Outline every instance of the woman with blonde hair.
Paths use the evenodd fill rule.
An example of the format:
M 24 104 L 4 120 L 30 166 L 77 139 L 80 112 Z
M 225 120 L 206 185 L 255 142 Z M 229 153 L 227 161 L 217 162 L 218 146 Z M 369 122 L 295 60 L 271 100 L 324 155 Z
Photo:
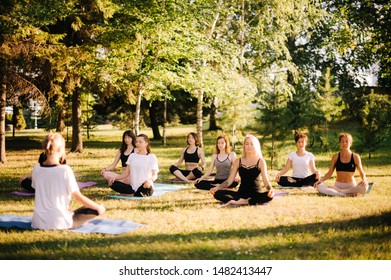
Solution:
M 367 193 L 368 185 L 367 179 L 362 167 L 360 156 L 350 150 L 353 140 L 352 135 L 348 133 L 342 133 L 339 137 L 340 152 L 338 154 L 334 154 L 331 161 L 330 167 L 327 173 L 313 186 L 317 188 L 319 193 L 332 196 L 349 196 Z M 336 180 L 334 185 L 327 185 L 323 183 L 332 176 L 335 169 L 336 171 Z M 359 172 L 362 181 L 357 185 L 354 176 L 356 168 Z
M 248 134 L 244 139 L 242 156 L 236 159 L 234 163 L 227 183 L 228 185 L 232 184 L 238 172 L 239 173 L 240 179 L 240 185 L 238 191 L 228 190 L 218 190 L 213 193 L 215 198 L 225 204 L 225 206 L 231 206 L 254 205 L 266 203 L 272 200 L 274 196 L 274 192 L 272 189 L 268 176 L 266 163 L 262 155 L 261 149 L 259 141 L 255 136 Z M 266 189 L 266 191 L 262 193 L 260 180 L 261 178 Z
M 78 228 L 93 218 L 104 213 L 106 210 L 104 206 L 96 203 L 85 196 L 81 194 L 72 169 L 66 164 L 60 164 L 65 157 L 65 141 L 61 134 L 57 133 L 49 133 L 45 138 L 43 145 L 45 151 L 46 159 L 41 163 L 35 165 L 32 172 L 32 186 L 35 190 L 35 202 L 34 211 L 32 219 L 32 227 L 45 230 L 50 229 L 65 229 Z M 84 205 L 73 212 L 68 209 L 72 198 Z

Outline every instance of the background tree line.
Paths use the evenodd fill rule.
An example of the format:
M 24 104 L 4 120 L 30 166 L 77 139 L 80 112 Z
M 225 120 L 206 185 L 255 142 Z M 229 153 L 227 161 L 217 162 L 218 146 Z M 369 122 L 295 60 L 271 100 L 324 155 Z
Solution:
M 255 127 L 261 135 L 271 139 L 270 155 L 272 159 L 278 149 L 277 144 L 299 131 L 308 130 L 313 137 L 310 143 L 317 143 L 328 150 L 327 133 L 330 126 L 344 118 L 361 126 L 361 140 L 369 153 L 374 152 L 388 135 L 390 126 L 390 29 L 390 1 L 352 0 L 319 1 L 315 0 L 206 0 L 200 1 L 146 0 L 3 0 L 0 9 L 0 162 L 6 162 L 5 141 L 5 107 L 10 104 L 16 108 L 24 107 L 31 98 L 41 104 L 48 126 L 62 132 L 67 125 L 72 125 L 72 152 L 83 151 L 82 127 L 86 124 L 90 129 L 96 121 L 110 120 L 118 124 L 122 123 L 138 132 L 142 124 L 150 126 L 156 139 L 164 138 L 158 127 L 171 123 L 195 123 L 201 140 L 203 120 L 209 119 L 209 129 L 223 129 L 234 137 L 246 126 Z M 370 88 L 366 78 L 370 73 L 377 77 L 377 87 Z

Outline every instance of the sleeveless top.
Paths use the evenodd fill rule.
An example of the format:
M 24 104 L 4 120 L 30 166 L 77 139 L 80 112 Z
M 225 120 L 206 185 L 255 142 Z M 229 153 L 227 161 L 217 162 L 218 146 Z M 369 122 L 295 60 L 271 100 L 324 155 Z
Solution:
M 342 171 L 351 172 L 355 172 L 356 166 L 355 162 L 354 161 L 353 153 L 352 153 L 350 161 L 347 163 L 343 163 L 340 158 L 340 153 L 338 153 L 338 158 L 335 165 L 336 171 Z
M 260 158 L 255 165 L 247 167 L 243 165 L 242 166 L 241 159 L 239 159 L 240 161 L 239 165 L 239 169 L 238 169 L 241 180 L 240 186 L 238 192 L 242 198 L 248 198 L 252 196 L 253 194 L 261 192 L 260 177 L 261 172 L 258 167 L 259 162 Z
M 133 148 L 129 155 L 125 155 L 122 151 L 120 157 L 122 167 L 126 167 L 127 165 L 126 163 L 130 154 L 134 153 L 134 148 Z
M 198 147 L 197 147 L 194 153 L 190 154 L 187 152 L 188 148 L 187 147 L 184 153 L 184 160 L 185 162 L 189 162 L 198 163 L 200 159 L 198 155 Z
M 227 158 L 222 161 L 219 160 L 217 155 L 215 162 L 216 172 L 215 179 L 219 179 L 219 180 L 223 179 L 224 180 L 228 178 L 230 173 L 232 164 L 231 163 L 229 159 L 229 155 L 228 154 Z
M 39 157 L 38 162 L 39 163 L 42 165 L 45 160 L 46 162 L 47 157 L 45 153 L 43 152 L 42 152 Z M 60 164 L 66 164 L 66 159 L 61 158 L 60 160 Z

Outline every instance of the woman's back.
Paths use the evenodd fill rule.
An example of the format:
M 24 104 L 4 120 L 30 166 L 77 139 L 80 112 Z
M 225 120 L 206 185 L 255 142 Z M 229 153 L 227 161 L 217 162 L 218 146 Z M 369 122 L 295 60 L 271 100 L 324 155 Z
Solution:
M 32 227 L 42 229 L 64 229 L 72 227 L 72 211 L 67 210 L 72 197 L 72 192 L 79 190 L 77 183 L 72 170 L 68 165 L 47 166 L 36 164 L 33 169 L 32 178 L 32 187 L 35 188 L 35 206 L 32 221 Z

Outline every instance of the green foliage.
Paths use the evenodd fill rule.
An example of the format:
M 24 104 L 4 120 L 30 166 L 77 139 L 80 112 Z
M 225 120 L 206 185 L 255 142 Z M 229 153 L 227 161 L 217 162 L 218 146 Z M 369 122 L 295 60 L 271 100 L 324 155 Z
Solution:
M 268 84 L 270 80 L 266 78 L 261 85 L 268 91 L 261 92 L 259 100 L 261 106 L 259 107 L 260 115 L 258 119 L 259 123 L 258 127 L 260 132 L 264 138 L 270 137 L 271 141 L 271 145 L 266 145 L 266 151 L 271 160 L 271 167 L 274 167 L 274 161 L 278 154 L 277 152 L 278 148 L 276 143 L 281 141 L 280 146 L 284 144 L 284 140 L 292 134 L 289 128 L 290 116 L 287 106 L 291 96 L 291 88 L 288 84 L 284 82 L 285 73 L 276 73 L 272 82 Z
M 391 119 L 391 103 L 388 95 L 382 95 L 376 94 L 372 91 L 370 94 L 357 97 L 351 104 L 351 110 L 355 115 L 360 125 L 361 130 L 360 131 L 359 137 L 362 142 L 362 150 L 367 151 L 370 159 L 372 153 L 379 149 L 381 145 L 389 136 L 391 125 L 390 121 Z
M 196 113 L 209 106 L 210 100 L 219 100 L 218 120 L 226 131 L 248 125 L 253 113 L 246 109 L 253 105 L 256 84 L 260 92 L 278 92 L 277 96 L 260 95 L 255 106 L 270 110 L 262 116 L 263 131 L 279 139 L 276 129 L 284 130 L 288 136 L 294 131 L 308 129 L 325 149 L 329 149 L 327 130 L 341 118 L 342 104 L 350 101 L 339 93 L 364 84 L 363 75 L 374 62 L 380 62 L 379 83 L 388 86 L 389 74 L 389 14 L 390 4 L 382 0 L 360 1 L 350 0 L 316 1 L 303 0 L 289 1 L 258 1 L 254 0 L 204 1 L 149 0 L 145 1 L 85 0 L 5 1 L 0 8 L 0 36 L 1 82 L 7 85 L 8 98 L 15 97 L 22 103 L 25 98 L 40 98 L 47 107 L 45 112 L 54 114 L 64 107 L 69 111 L 72 106 L 64 105 L 78 88 L 88 88 L 88 94 L 98 94 L 101 105 L 110 115 L 114 110 L 119 114 L 127 111 L 130 105 L 136 105 L 135 123 L 147 122 L 149 103 L 168 100 L 171 107 L 178 107 L 169 113 L 172 120 L 190 123 L 196 119 L 208 116 Z M 201 106 L 195 107 L 191 103 L 198 98 Z M 278 78 L 276 90 L 272 89 L 276 74 Z M 274 125 L 272 115 L 279 119 L 278 126 Z M 82 116 L 89 125 L 92 116 Z M 272 132 L 266 132 L 265 126 L 274 127 Z M 50 115 L 52 127 L 57 116 Z M 188 103 L 188 93 L 193 101 Z M 178 92 L 185 96 L 178 98 Z
M 10 114 L 6 112 L 5 114 L 6 120 L 6 124 L 12 124 L 12 114 Z
M 15 111 L 13 117 L 15 122 L 15 127 L 17 130 L 21 130 L 26 128 L 26 122 L 24 117 L 22 108 L 17 108 L 16 113 Z M 14 109 L 15 110 L 15 106 Z
M 337 123 L 341 119 L 344 108 L 341 97 L 337 93 L 339 87 L 332 85 L 335 83 L 333 75 L 331 75 L 331 69 L 327 68 L 322 78 L 318 87 L 318 93 L 315 99 L 315 106 L 318 108 L 310 115 L 313 119 L 312 126 L 310 127 L 310 131 L 317 141 L 319 139 L 320 145 L 327 151 L 331 150 L 328 142 L 331 125 Z

